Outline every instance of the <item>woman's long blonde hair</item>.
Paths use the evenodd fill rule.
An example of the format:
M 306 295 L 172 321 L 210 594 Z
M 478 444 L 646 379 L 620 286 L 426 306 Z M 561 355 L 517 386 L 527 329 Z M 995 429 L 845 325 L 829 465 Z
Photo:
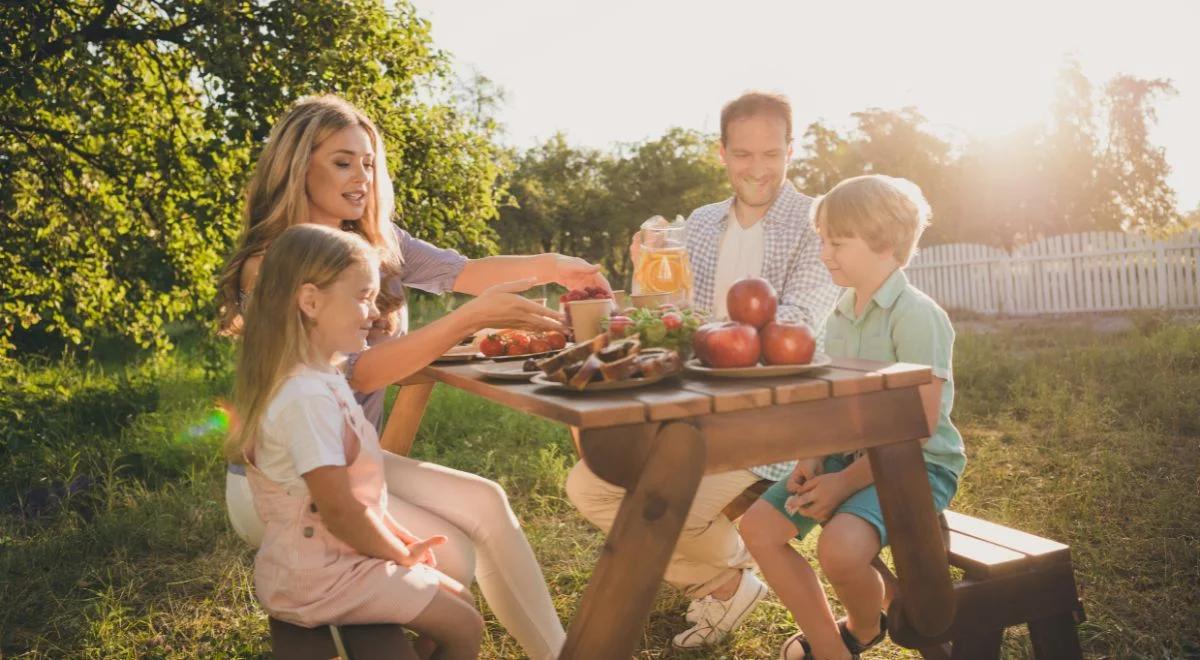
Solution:
M 234 390 L 234 406 L 240 423 L 232 430 L 225 443 L 224 452 L 230 462 L 243 463 L 258 434 L 266 409 L 288 375 L 299 365 L 313 363 L 314 358 L 309 339 L 310 322 L 300 310 L 298 299 L 301 287 L 308 282 L 323 290 L 331 285 L 350 267 L 360 263 L 372 268 L 379 268 L 378 251 L 356 234 L 317 225 L 307 224 L 287 228 L 275 239 L 267 250 L 261 266 L 258 285 L 245 310 L 241 349 L 237 361 Z
M 394 210 L 394 194 L 387 167 L 385 149 L 381 134 L 366 115 L 343 99 L 332 94 L 303 98 L 292 106 L 275 125 L 258 160 L 245 193 L 244 227 L 235 252 L 222 271 L 218 288 L 220 329 L 223 334 L 236 334 L 239 330 L 241 270 L 247 259 L 260 254 L 289 227 L 309 222 L 305 180 L 312 153 L 329 136 L 344 128 L 357 125 L 367 132 L 375 151 L 373 192 L 360 219 L 343 221 L 343 228 L 355 232 L 379 250 L 385 276 L 397 271 L 401 263 L 401 255 L 395 233 L 390 225 Z

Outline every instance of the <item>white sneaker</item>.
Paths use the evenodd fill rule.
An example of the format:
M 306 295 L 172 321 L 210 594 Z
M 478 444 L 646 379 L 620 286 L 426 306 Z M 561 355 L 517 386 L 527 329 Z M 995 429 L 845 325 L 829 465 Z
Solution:
M 680 649 L 694 649 L 720 642 L 727 635 L 739 625 L 753 609 L 756 604 L 766 596 L 768 589 L 754 574 L 751 570 L 744 570 L 737 590 L 729 600 L 719 600 L 709 596 L 696 600 L 689 607 L 686 618 L 695 625 L 691 628 L 673 637 L 673 647 Z

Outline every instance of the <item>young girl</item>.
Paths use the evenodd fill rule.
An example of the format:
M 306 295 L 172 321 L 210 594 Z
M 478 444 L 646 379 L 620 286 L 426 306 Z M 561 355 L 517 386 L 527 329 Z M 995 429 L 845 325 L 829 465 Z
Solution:
M 446 540 L 444 536 L 420 540 L 388 514 L 382 455 L 373 427 L 367 422 L 341 374 L 333 366 L 337 354 L 360 350 L 378 313 L 374 303 L 378 288 L 378 259 L 368 244 L 351 234 L 315 226 L 299 226 L 282 233 L 264 258 L 259 289 L 246 310 L 243 343 L 237 366 L 235 404 L 243 422 L 226 447 L 229 460 L 246 463 L 255 505 L 267 529 L 255 560 L 255 590 L 265 610 L 279 619 L 307 627 L 325 624 L 400 622 L 437 642 L 439 658 L 473 658 L 478 654 L 483 624 L 462 585 L 436 570 L 430 549 Z
M 841 182 L 815 204 L 813 218 L 822 239 L 821 258 L 836 284 L 847 287 L 826 324 L 826 351 L 832 356 L 931 365 L 934 379 L 920 390 L 933 435 L 922 447 L 936 510 L 947 508 L 965 464 L 964 442 L 949 419 L 954 393 L 951 362 L 954 333 L 947 315 L 933 300 L 910 284 L 901 268 L 908 262 L 927 223 L 929 209 L 918 188 L 907 181 L 878 175 L 858 177 Z M 790 477 L 773 485 L 742 519 L 740 531 L 769 584 L 791 612 L 802 632 L 788 639 L 781 650 L 782 660 L 814 657 L 823 660 L 853 659 L 882 640 L 887 623 L 882 611 L 885 593 L 882 577 L 871 564 L 888 538 L 867 455 L 838 456 L 800 460 Z M 817 552 L 819 563 L 846 610 L 847 618 L 835 621 L 823 588 L 809 563 L 788 545 L 793 538 L 803 538 L 818 524 L 823 525 Z

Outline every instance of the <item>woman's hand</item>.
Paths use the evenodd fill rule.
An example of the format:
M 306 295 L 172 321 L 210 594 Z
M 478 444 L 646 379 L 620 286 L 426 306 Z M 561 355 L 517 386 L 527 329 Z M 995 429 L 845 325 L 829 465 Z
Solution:
M 477 297 L 459 308 L 458 312 L 470 315 L 471 323 L 475 330 L 486 328 L 506 328 L 540 330 L 554 330 L 566 333 L 566 327 L 562 324 L 565 315 L 516 294 L 529 288 L 536 282 L 536 278 L 531 277 L 525 279 L 502 283 L 489 288 Z
M 611 287 L 597 265 L 593 265 L 582 259 L 558 254 L 554 254 L 553 271 L 550 276 L 551 280 L 569 289 L 583 289 L 589 287 L 597 287 L 611 293 Z

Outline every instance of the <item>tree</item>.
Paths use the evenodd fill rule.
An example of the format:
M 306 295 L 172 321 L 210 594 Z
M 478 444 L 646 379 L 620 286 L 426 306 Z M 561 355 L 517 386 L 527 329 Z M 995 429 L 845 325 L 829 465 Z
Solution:
M 1105 167 L 1104 182 L 1108 194 L 1109 211 L 1124 229 L 1155 233 L 1169 230 L 1180 222 L 1174 191 L 1165 181 L 1171 170 L 1166 161 L 1164 149 L 1152 144 L 1149 139 L 1149 129 L 1158 120 L 1153 103 L 1158 97 L 1174 94 L 1175 90 L 1168 79 L 1142 79 L 1122 74 L 1109 82 L 1105 89 L 1104 103 L 1108 114 L 1108 132 L 1103 158 Z
M 148 345 L 167 346 L 167 323 L 207 321 L 215 291 L 215 274 L 240 227 L 240 191 L 272 122 L 295 99 L 307 93 L 332 92 L 346 96 L 376 120 L 386 137 L 401 223 L 416 234 L 477 255 L 495 249 L 488 221 L 497 214 L 498 149 L 449 103 L 422 103 L 418 98 L 448 96 L 448 65 L 430 43 L 428 27 L 405 1 L 385 5 L 379 0 L 284 1 L 266 4 L 220 0 L 109 0 L 87 6 L 65 0 L 0 7 L 0 122 L 0 266 L 7 276 L 0 279 L 0 355 L 17 341 L 28 347 L 64 340 L 76 343 L 111 332 Z

